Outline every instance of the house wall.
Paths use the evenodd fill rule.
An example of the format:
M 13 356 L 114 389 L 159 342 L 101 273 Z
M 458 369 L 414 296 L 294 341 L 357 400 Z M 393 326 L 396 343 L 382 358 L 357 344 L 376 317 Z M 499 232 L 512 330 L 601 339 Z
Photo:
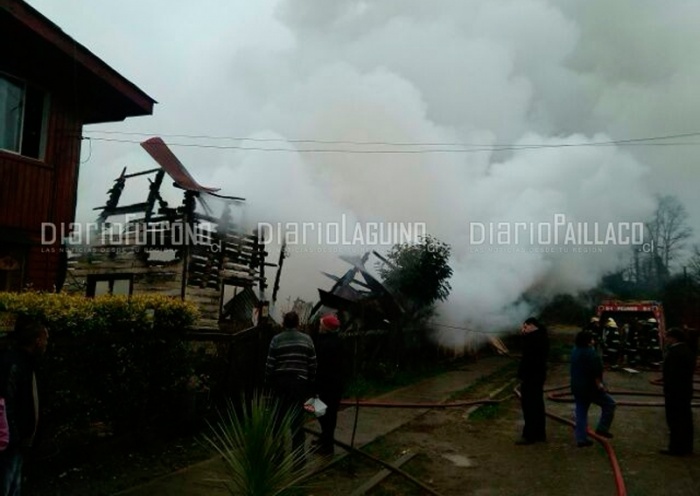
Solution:
M 133 250 L 126 247 L 111 257 L 99 247 L 95 247 L 85 254 L 77 258 L 69 260 L 65 287 L 65 291 L 74 294 L 86 294 L 88 277 L 92 275 L 131 274 L 133 277 L 132 294 L 153 293 L 180 298 L 182 283 L 182 262 L 178 261 L 165 265 L 150 265 L 137 257 Z
M 26 255 L 24 273 L 24 284 L 40 290 L 52 290 L 57 281 L 60 263 L 59 243 L 49 246 L 41 246 L 41 223 L 52 223 L 58 226 L 73 223 L 77 194 L 77 185 L 81 143 L 80 134 L 82 126 L 79 119 L 69 108 L 59 95 L 52 95 L 48 116 L 46 149 L 43 160 L 39 160 L 0 150 L 0 228 L 8 234 L 1 243 L 13 243 L 12 232 L 24 244 Z
M 52 290 L 63 274 L 59 240 L 54 246 L 41 246 L 41 222 L 67 225 L 74 221 L 77 193 L 78 170 L 80 162 L 82 124 L 120 121 L 130 116 L 151 115 L 155 101 L 76 41 L 23 0 L 0 0 L 0 45 L 8 48 L 0 54 L 0 73 L 25 82 L 38 94 L 46 94 L 48 107 L 42 131 L 45 142 L 44 152 L 40 159 L 27 158 L 11 152 L 0 150 L 0 269 L 0 291 L 30 285 L 35 289 Z M 18 277 L 16 268 L 18 259 L 23 263 L 22 278 Z
M 164 295 L 178 298 L 182 297 L 183 262 L 179 259 L 165 265 L 153 265 L 139 258 L 132 247 L 123 246 L 112 257 L 100 247 L 95 247 L 87 253 L 68 261 L 68 270 L 64 291 L 74 294 L 86 294 L 89 275 L 131 274 L 133 277 L 132 294 L 142 294 L 147 293 Z M 207 328 L 218 329 L 221 295 L 219 289 L 186 286 L 185 300 L 193 303 L 199 308 L 200 318 L 197 323 L 197 328 Z

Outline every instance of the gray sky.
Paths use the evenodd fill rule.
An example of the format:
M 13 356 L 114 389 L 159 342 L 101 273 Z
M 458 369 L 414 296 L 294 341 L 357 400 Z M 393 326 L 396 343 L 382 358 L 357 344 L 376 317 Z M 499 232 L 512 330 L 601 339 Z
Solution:
M 346 214 L 352 221 L 426 222 L 429 232 L 452 244 L 455 256 L 454 295 L 442 311 L 445 321 L 485 328 L 507 327 L 530 311 L 518 302 L 522 292 L 536 286 L 546 293 L 587 289 L 619 263 L 620 251 L 607 246 L 603 255 L 514 253 L 483 255 L 468 247 L 469 222 L 549 222 L 557 212 L 576 222 L 644 221 L 654 208 L 654 194 L 676 194 L 687 207 L 696 233 L 700 233 L 700 206 L 695 187 L 700 146 L 560 146 L 700 132 L 700 42 L 700 3 L 695 1 L 617 0 L 444 0 L 436 3 L 419 0 L 346 1 L 332 0 L 208 0 L 195 3 L 178 0 L 29 0 L 36 8 L 158 101 L 154 116 L 86 128 L 86 135 L 139 141 L 150 136 L 98 134 L 107 131 L 159 134 L 168 142 L 224 146 L 398 150 L 456 147 L 407 147 L 334 145 L 175 138 L 173 134 L 239 137 L 417 143 L 460 143 L 480 145 L 467 153 L 301 153 L 172 146 L 175 152 L 202 184 L 220 186 L 224 193 L 247 197 L 247 221 L 333 221 Z M 92 207 L 102 204 L 111 181 L 125 165 L 136 170 L 154 165 L 136 143 L 93 142 L 83 148 L 78 217 L 90 221 Z M 282 281 L 285 297 L 315 298 L 315 287 L 329 285 L 317 272 L 345 270 L 335 254 L 293 253 Z M 558 145 L 554 148 L 492 152 L 482 148 L 514 143 Z M 674 141 L 700 143 L 700 135 Z

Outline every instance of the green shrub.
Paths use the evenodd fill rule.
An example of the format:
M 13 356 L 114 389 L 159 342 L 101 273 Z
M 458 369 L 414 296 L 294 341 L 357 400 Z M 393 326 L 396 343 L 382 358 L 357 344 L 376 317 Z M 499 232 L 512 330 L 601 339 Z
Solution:
M 299 483 L 310 470 L 303 467 L 304 445 L 290 452 L 284 448 L 291 443 L 290 436 L 293 412 L 286 410 L 273 398 L 266 398 L 256 393 L 248 404 L 234 405 L 230 401 L 217 422 L 210 426 L 210 434 L 205 436 L 206 442 L 223 458 L 225 469 L 224 485 L 230 494 L 246 496 L 269 496 L 288 495 L 293 493 L 295 485 Z
M 91 424 L 107 425 L 116 433 L 139 431 L 168 419 L 176 420 L 170 412 L 177 411 L 177 402 L 181 398 L 194 371 L 194 355 L 188 343 L 182 339 L 182 332 L 194 323 L 197 317 L 196 307 L 189 303 L 159 295 L 109 296 L 90 298 L 68 294 L 22 293 L 0 293 L 0 311 L 33 316 L 45 322 L 49 330 L 49 348 L 40 365 L 42 425 L 46 436 L 86 430 Z

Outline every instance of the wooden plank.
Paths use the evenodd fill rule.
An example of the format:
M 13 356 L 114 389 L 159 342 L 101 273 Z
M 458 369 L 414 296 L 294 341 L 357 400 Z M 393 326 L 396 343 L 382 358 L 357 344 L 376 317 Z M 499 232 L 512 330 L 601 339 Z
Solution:
M 350 496 L 363 496 L 375 486 L 383 481 L 387 477 L 393 473 L 388 469 L 383 469 L 352 492 Z M 417 455 L 416 453 L 407 453 L 390 465 L 397 469 Z
M 117 207 L 108 212 L 112 216 L 121 215 L 135 213 L 145 212 L 149 203 L 143 202 L 125 206 Z M 97 209 L 103 209 L 106 207 L 100 207 Z
M 160 168 L 156 168 L 147 170 L 124 175 L 124 178 L 131 178 L 154 173 L 159 172 L 163 169 L 159 167 Z

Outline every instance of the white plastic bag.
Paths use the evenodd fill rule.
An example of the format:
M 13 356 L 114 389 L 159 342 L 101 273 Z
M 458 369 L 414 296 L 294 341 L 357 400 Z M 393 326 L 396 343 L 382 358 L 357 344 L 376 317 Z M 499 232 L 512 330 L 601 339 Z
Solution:
M 325 414 L 328 406 L 317 397 L 313 397 L 306 401 L 304 405 L 306 410 L 312 413 L 317 417 L 321 417 Z

